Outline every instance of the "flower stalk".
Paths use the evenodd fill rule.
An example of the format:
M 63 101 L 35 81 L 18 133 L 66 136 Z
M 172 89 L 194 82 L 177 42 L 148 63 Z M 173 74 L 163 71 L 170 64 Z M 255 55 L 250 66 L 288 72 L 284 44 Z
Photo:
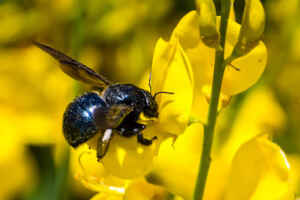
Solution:
M 202 151 L 199 169 L 196 183 L 194 193 L 194 200 L 202 200 L 204 195 L 205 186 L 206 182 L 211 161 L 211 157 L 210 157 L 213 140 L 214 131 L 217 117 L 217 111 L 220 94 L 223 77 L 226 64 L 224 56 L 226 33 L 229 15 L 230 9 L 230 1 L 226 0 L 221 0 L 221 13 L 220 36 L 220 47 L 222 48 L 217 48 L 215 54 L 215 59 L 213 80 L 212 87 L 211 95 L 211 99 L 209 108 L 207 124 L 204 127 L 203 151 Z

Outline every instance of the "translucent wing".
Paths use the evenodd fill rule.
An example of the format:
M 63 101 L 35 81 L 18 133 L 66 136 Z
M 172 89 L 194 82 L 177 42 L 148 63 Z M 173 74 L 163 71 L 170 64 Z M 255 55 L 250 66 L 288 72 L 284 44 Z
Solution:
M 129 113 L 133 111 L 133 108 L 130 106 L 122 104 L 118 104 L 116 105 L 112 105 L 107 109 L 100 108 L 96 108 L 94 112 L 94 119 L 97 127 L 98 126 L 100 128 L 116 128 L 121 124 L 123 120 Z
M 75 79 L 83 82 L 103 89 L 107 86 L 112 84 L 112 82 L 97 73 L 88 67 L 81 63 L 62 53 L 46 45 L 36 42 L 34 42 L 35 45 L 44 51 L 49 54 L 54 58 L 59 61 L 61 65 L 60 66 L 63 71 L 70 76 Z

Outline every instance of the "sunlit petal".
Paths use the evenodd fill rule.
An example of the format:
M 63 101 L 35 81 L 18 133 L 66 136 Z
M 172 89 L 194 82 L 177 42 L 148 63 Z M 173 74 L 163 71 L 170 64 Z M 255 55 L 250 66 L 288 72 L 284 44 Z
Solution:
M 225 200 L 246 199 L 279 199 L 288 192 L 289 173 L 290 167 L 286 157 L 278 145 L 272 143 L 264 137 L 257 137 L 244 144 L 238 151 L 233 159 L 231 170 L 228 181 L 225 196 Z
M 195 85 L 197 90 L 201 92 L 203 85 L 211 85 L 212 81 L 214 61 L 214 54 L 215 50 L 204 45 L 199 36 L 199 28 L 197 18 L 197 14 L 195 11 L 191 11 L 183 17 L 174 30 L 171 39 L 179 38 L 178 39 L 190 61 L 192 67 L 195 75 Z M 225 95 L 231 96 L 241 92 L 247 89 L 257 81 L 266 67 L 267 53 L 265 45 L 260 41 L 259 45 L 248 54 L 232 62 L 232 66 L 228 65 L 225 72 L 222 87 L 222 93 Z M 225 58 L 227 58 L 231 53 L 234 46 L 237 42 L 239 34 L 240 25 L 232 20 L 229 20 L 225 48 Z M 218 17 L 218 25 L 220 19 Z
M 164 63 L 162 62 L 162 71 L 159 70 L 161 67 L 154 65 L 153 76 L 156 74 L 158 78 L 162 76 L 163 81 L 161 81 L 159 87 L 152 87 L 155 92 L 163 91 L 172 92 L 175 94 L 161 94 L 157 97 L 157 101 L 159 105 L 159 121 L 162 131 L 177 135 L 182 133 L 187 126 L 190 115 L 193 97 L 193 77 L 191 67 L 189 61 L 179 43 L 175 41 L 174 43 L 170 42 L 172 46 L 171 50 L 175 52 L 170 55 L 173 56 L 168 59 L 167 65 L 164 69 Z M 160 71 L 160 75 L 159 73 L 154 73 Z M 159 81 L 153 81 L 155 83 Z
M 154 169 L 146 176 L 148 182 L 158 185 L 162 186 L 172 193 L 182 196 L 185 199 L 191 199 L 198 170 L 198 166 L 202 149 L 201 146 L 202 146 L 203 128 L 201 124 L 193 124 L 187 128 L 184 134 L 180 135 L 177 139 L 175 143 L 171 138 L 163 142 L 159 151 L 158 157 L 155 158 L 154 163 Z
M 165 191 L 163 187 L 153 185 L 146 182 L 146 181 L 142 179 L 140 180 L 136 180 L 130 184 L 129 185 L 126 190 L 126 192 L 124 196 L 124 200 L 148 200 L 162 200 L 166 199 L 168 194 L 166 190 Z

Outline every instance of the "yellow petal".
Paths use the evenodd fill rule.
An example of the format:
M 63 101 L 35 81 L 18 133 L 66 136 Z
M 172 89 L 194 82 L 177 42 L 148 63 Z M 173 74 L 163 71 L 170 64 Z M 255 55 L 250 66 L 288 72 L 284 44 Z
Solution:
M 174 93 L 173 95 L 167 94 L 160 94 L 156 99 L 159 106 L 159 123 L 162 131 L 177 135 L 182 133 L 187 126 L 190 115 L 193 97 L 193 76 L 190 64 L 188 59 L 178 41 L 175 40 L 168 43 L 161 40 L 159 40 L 155 49 L 155 53 L 154 57 L 152 71 L 153 69 L 153 78 L 152 80 L 154 92 L 165 91 Z
M 242 27 L 239 36 L 239 40 L 234 49 L 233 54 L 233 55 L 237 57 L 245 55 L 250 51 L 257 46 L 265 27 L 265 15 L 263 6 L 260 0 L 246 0 L 245 3 L 245 8 L 243 14 L 242 23 Z
M 245 6 L 244 15 L 242 21 L 242 26 L 241 37 L 245 37 L 246 43 L 248 42 L 252 42 L 258 40 L 261 36 L 264 30 L 265 24 L 265 15 L 263 6 L 260 0 L 246 0 L 245 2 Z
M 84 144 L 79 147 L 75 150 L 72 151 L 71 158 L 71 169 L 76 179 L 77 179 L 87 188 L 94 191 L 108 193 L 114 195 L 121 195 L 124 193 L 125 187 L 127 183 L 126 181 L 113 176 L 104 168 L 103 164 L 98 162 L 96 156 L 96 151 L 89 149 L 88 145 Z
M 233 159 L 232 163 L 231 172 L 230 172 L 225 195 L 225 200 L 256 199 L 266 199 L 270 200 L 280 199 L 285 196 L 288 191 L 289 175 L 290 167 L 285 155 L 278 145 L 271 142 L 264 137 L 257 137 L 242 145 Z
M 102 175 L 96 176 L 102 180 L 108 182 L 106 178 L 107 174 L 123 180 L 141 177 L 145 174 L 152 168 L 152 164 L 153 158 L 157 152 L 159 145 L 159 141 L 154 139 L 152 145 L 146 146 L 139 143 L 138 144 L 136 134 L 132 137 L 127 137 L 121 136 L 117 133 L 114 134 L 109 145 L 108 150 L 104 157 L 98 162 L 96 160 L 96 155 L 92 155 L 90 159 L 93 159 L 94 165 L 98 165 L 98 167 L 102 167 L 103 169 Z M 150 139 L 156 136 L 159 138 L 163 138 L 161 134 L 155 130 L 157 130 L 156 126 L 147 126 L 146 130 L 143 131 L 144 138 Z M 94 137 L 87 142 L 88 146 L 92 149 L 94 154 L 96 153 L 98 139 L 100 135 L 95 137 Z
M 283 127 L 285 123 L 285 115 L 283 110 L 279 104 L 269 88 L 265 87 L 259 87 L 251 92 L 244 101 L 237 115 L 231 132 L 226 134 L 230 134 L 226 140 L 221 137 L 221 142 L 225 143 L 222 149 L 222 154 L 226 155 L 227 159 L 231 160 L 241 145 L 253 138 L 259 134 L 264 133 L 268 133 L 272 134 L 273 132 Z M 218 134 L 216 138 L 218 138 Z
M 178 39 L 184 50 L 185 49 L 192 48 L 197 46 L 199 42 L 201 42 L 199 30 L 198 16 L 196 11 L 191 11 L 185 15 L 179 22 L 173 31 L 171 38 L 172 41 L 176 38 Z
M 230 166 L 230 164 L 226 158 L 218 155 L 217 156 L 212 154 L 212 159 L 207 179 L 206 184 L 204 195 L 204 199 L 207 200 L 216 200 L 223 199 L 228 173 Z
M 300 190 L 299 191 L 300 185 L 300 158 L 298 154 L 290 154 L 292 155 L 288 155 L 288 159 L 291 166 L 291 176 L 292 182 L 291 180 L 290 188 L 293 193 L 299 194 Z
M 123 200 L 123 197 L 119 195 L 114 195 L 106 193 L 100 193 L 96 195 L 91 198 L 90 200 Z
M 266 66 L 267 60 L 267 50 L 263 42 L 259 42 L 257 46 L 245 56 L 239 58 L 232 62 L 233 65 L 239 69 L 239 71 L 229 66 L 226 68 L 222 85 L 222 92 L 227 95 L 232 96 L 237 94 L 249 88 L 254 84 L 255 84 L 262 74 Z
M 108 173 L 121 178 L 125 179 L 129 179 L 143 176 L 145 174 L 152 168 L 152 164 L 153 158 L 155 154 L 157 146 L 156 142 L 149 146 L 145 146 L 138 143 L 136 137 L 128 138 L 120 136 L 115 134 L 111 142 L 107 153 L 102 160 L 104 166 Z
M 237 115 L 232 128 L 230 132 L 225 132 L 226 128 L 220 131 L 221 124 L 228 128 L 228 124 L 233 123 L 230 118 L 223 121 L 224 119 L 223 113 L 219 115 L 217 128 L 215 136 L 215 143 L 217 148 L 213 148 L 212 155 L 212 161 L 208 177 L 205 195 L 205 199 L 220 199 L 223 194 L 224 188 L 231 164 L 231 161 L 241 145 L 242 145 L 259 134 L 267 132 L 272 134 L 272 130 L 280 128 L 284 123 L 285 119 L 284 112 L 268 88 L 263 87 L 252 91 L 243 102 L 243 103 L 236 115 Z M 222 143 L 221 150 L 218 144 Z M 254 109 L 257 112 L 253 112 Z
M 215 48 L 219 45 L 219 31 L 217 30 L 216 21 L 216 11 L 214 3 L 212 0 L 196 0 L 196 5 L 199 17 L 198 17 L 200 32 L 201 38 L 202 40 L 207 46 Z
M 259 78 L 262 74 L 266 66 L 267 60 L 267 50 L 263 42 L 259 42 L 257 46 L 253 49 L 245 56 L 239 58 L 233 61 L 232 64 L 235 67 L 227 66 L 225 71 L 222 86 L 222 93 L 229 96 L 235 95 L 247 89 L 253 85 Z M 233 21 L 229 19 L 226 38 L 225 51 L 225 58 L 227 58 L 231 53 L 238 40 L 239 35 L 240 25 Z M 238 68 L 239 70 L 234 69 L 234 67 Z
M 152 77 L 151 82 L 152 90 L 156 92 L 160 90 L 161 86 L 164 82 L 171 62 L 174 57 L 175 53 L 175 47 L 174 43 L 169 43 L 160 38 L 157 42 L 155 46 L 152 64 Z
M 226 67 L 223 80 L 222 87 L 222 93 L 229 96 L 235 95 L 247 89 L 253 85 L 260 77 L 264 71 L 267 61 L 267 50 L 263 42 L 259 42 L 257 46 L 253 49 L 245 56 L 239 58 L 233 61 L 232 64 L 235 67 L 228 66 Z M 227 58 L 231 53 L 234 47 L 238 40 L 240 25 L 233 21 L 229 19 L 228 26 L 225 48 L 225 57 Z M 234 67 L 238 68 L 239 70 L 234 69 Z
M 230 8 L 229 19 L 235 20 L 234 4 L 234 0 L 230 0 L 231 2 Z
M 124 200 L 164 200 L 166 199 L 168 194 L 164 188 L 147 183 L 145 180 L 144 181 L 143 179 L 134 181 L 126 188 L 126 192 L 124 196 Z
M 171 138 L 163 142 L 159 151 L 158 157 L 155 158 L 154 163 L 154 167 L 152 171 L 146 176 L 148 182 L 158 185 L 162 186 L 172 193 L 182 196 L 185 199 L 191 199 L 193 194 L 194 186 L 198 170 L 198 166 L 202 149 L 202 145 L 203 129 L 202 125 L 198 124 L 193 124 L 186 129 L 185 133 L 179 136 L 178 137 L 175 143 Z
M 211 85 L 212 82 L 215 50 L 204 45 L 200 38 L 199 28 L 198 27 L 197 14 L 195 11 L 191 11 L 182 18 L 174 30 L 172 34 L 171 40 L 178 39 L 191 64 L 194 74 L 196 94 L 201 94 L 202 87 L 206 85 Z M 258 46 L 252 50 L 249 54 L 238 59 L 231 63 L 236 67 L 240 69 L 240 71 L 238 71 L 232 67 L 227 66 L 224 76 L 222 88 L 222 92 L 224 95 L 231 96 L 241 92 L 247 89 L 257 81 L 266 67 L 267 55 L 267 51 L 265 46 L 261 41 Z M 238 40 L 240 28 L 240 25 L 232 20 L 229 20 L 225 47 L 225 57 L 228 57 L 231 53 Z M 217 18 L 217 25 L 220 22 L 220 18 Z
M 214 59 L 214 54 L 215 50 L 204 45 L 200 38 L 198 19 L 198 15 L 197 15 L 196 11 L 191 11 L 184 16 L 179 22 L 173 31 L 171 38 L 171 40 L 178 40 L 183 49 L 188 57 L 192 67 L 194 75 L 195 85 L 197 92 L 203 88 L 201 87 L 205 84 L 212 82 L 213 81 L 208 81 L 212 78 Z

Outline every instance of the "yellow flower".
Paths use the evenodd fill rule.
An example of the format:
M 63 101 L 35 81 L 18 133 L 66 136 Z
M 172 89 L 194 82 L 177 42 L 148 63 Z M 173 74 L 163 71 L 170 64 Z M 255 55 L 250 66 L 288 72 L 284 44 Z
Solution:
M 157 153 L 161 141 L 170 136 L 175 137 L 183 133 L 188 125 L 192 105 L 193 93 L 193 77 L 190 64 L 183 50 L 178 41 L 174 40 L 168 43 L 160 39 L 156 45 L 153 58 L 151 87 L 153 95 L 157 92 L 165 91 L 175 93 L 173 94 L 160 94 L 155 97 L 158 104 L 159 113 L 159 117 L 148 123 L 147 128 L 143 131 L 143 135 L 147 138 L 158 137 L 158 141 L 154 141 L 152 145 L 148 146 L 141 145 L 137 142 L 136 137 L 128 138 L 115 134 L 111 142 L 107 153 L 102 160 L 98 164 L 100 168 L 104 166 L 105 173 L 101 175 L 104 179 L 106 173 L 116 177 L 124 179 L 130 179 L 142 177 L 152 169 L 153 158 Z M 96 149 L 97 136 L 87 142 L 92 149 Z M 177 80 L 180 75 L 180 81 Z M 148 87 L 147 83 L 144 87 Z
M 240 199 L 278 199 L 289 193 L 288 187 L 289 179 L 289 165 L 285 156 L 281 149 L 275 144 L 264 137 L 256 137 L 241 145 L 231 162 L 225 158 L 221 156 L 212 157 L 212 162 L 208 178 L 204 199 L 215 200 L 224 198 L 229 200 Z M 184 135 L 180 135 L 173 148 L 171 139 L 163 143 L 158 156 L 154 165 L 154 170 L 148 174 L 147 179 L 150 182 L 164 187 L 171 192 L 181 196 L 185 199 L 192 199 L 193 192 L 198 170 L 198 162 L 200 157 L 201 149 L 196 153 L 191 151 L 191 146 L 198 147 L 202 145 L 193 141 L 201 141 L 200 136 L 201 128 L 191 127 Z M 276 188 L 275 193 L 273 188 Z
M 38 178 L 35 175 L 35 169 L 33 164 L 33 160 L 29 157 L 31 156 L 26 151 L 21 139 L 13 134 L 15 127 L 4 127 L 8 125 L 5 124 L 10 122 L 9 121 L 7 113 L 5 110 L 1 110 L 3 116 L 0 116 L 0 125 L 5 128 L 5 132 L 1 132 L 1 138 L 0 145 L 1 149 L 0 154 L 0 175 L 2 179 L 0 186 L 1 187 L 0 194 L 0 199 L 11 199 L 19 192 L 23 192 L 32 189 Z
M 168 139 L 162 143 L 157 157 L 155 158 L 153 170 L 146 176 L 147 181 L 153 184 L 159 185 L 165 188 L 170 192 L 181 196 L 185 199 L 191 199 L 194 186 L 196 179 L 200 157 L 202 141 L 202 133 L 203 129 L 201 124 L 193 124 L 187 128 L 184 134 L 180 135 L 174 144 L 172 139 Z
M 89 189 L 95 191 L 99 192 L 103 192 L 114 195 L 119 196 L 124 194 L 124 189 L 128 184 L 128 180 L 118 178 L 111 175 L 97 160 L 96 151 L 89 148 L 87 144 L 83 144 L 75 150 L 72 150 L 71 159 L 71 170 L 74 175 L 76 179 L 80 180 L 83 185 Z
M 2 138 L 0 159 L 1 175 L 4 181 L 0 191 L 0 199 L 11 199 L 17 192 L 22 193 L 32 187 L 37 180 L 36 173 L 35 164 L 30 155 L 26 150 L 26 145 L 56 144 L 56 150 L 65 148 L 64 138 L 61 132 L 61 118 L 69 97 L 72 92 L 72 84 L 65 81 L 65 75 L 57 68 L 50 65 L 50 59 L 35 47 L 31 46 L 17 49 L 13 48 L 0 49 L 0 65 L 2 66 L 0 70 L 0 88 L 1 92 L 0 97 L 1 101 L 0 106 L 1 113 L 0 118 L 0 129 Z M 7 174 L 8 169 L 15 173 Z M 56 87 L 59 82 L 61 87 Z
M 159 107 L 159 115 L 158 122 L 156 122 L 157 126 L 159 132 L 163 132 L 174 135 L 181 135 L 187 126 L 192 106 L 194 79 L 192 70 L 188 59 L 179 42 L 175 40 L 169 42 L 159 39 L 156 45 L 152 65 L 152 88 L 154 93 L 162 91 L 173 92 L 173 95 L 162 94 L 156 97 Z
M 198 116 L 202 121 L 206 121 L 206 115 L 208 108 L 208 104 L 205 100 L 210 98 L 207 93 L 207 88 L 211 88 L 214 66 L 215 49 L 210 48 L 203 43 L 200 37 L 198 19 L 198 15 L 195 11 L 191 11 L 182 18 L 172 33 L 171 40 L 178 40 L 181 45 L 191 64 L 194 73 L 195 91 L 195 95 L 193 109 L 193 114 Z M 260 41 L 258 45 L 246 55 L 237 59 L 232 62 L 232 66 L 228 65 L 225 70 L 221 92 L 225 99 L 229 97 L 237 94 L 247 89 L 257 81 L 265 69 L 267 58 L 267 51 L 265 45 Z M 225 58 L 229 57 L 238 40 L 240 28 L 240 25 L 231 19 L 229 19 L 226 38 L 225 49 Z M 220 20 L 218 17 L 217 22 L 217 27 Z
M 245 2 L 244 15 L 243 13 L 242 25 L 241 30 L 239 35 L 239 39 L 233 51 L 234 56 L 241 56 L 245 55 L 254 48 L 258 45 L 259 40 L 260 40 L 264 30 L 265 24 L 265 15 L 263 6 L 260 0 L 246 0 Z
M 204 199 L 214 200 L 223 199 L 289 199 L 293 193 L 290 187 L 291 178 L 290 173 L 289 164 L 286 157 L 280 147 L 268 140 L 267 135 L 261 133 L 272 133 L 277 127 L 276 132 L 284 123 L 284 115 L 282 110 L 270 92 L 268 88 L 259 88 L 249 95 L 237 115 L 235 123 L 227 139 L 224 141 L 222 146 L 218 146 L 219 127 L 216 133 L 216 139 L 211 157 L 212 161 L 206 185 Z M 202 148 L 203 132 L 203 128 L 201 124 L 193 124 L 186 129 L 185 133 L 179 136 L 174 145 L 172 144 L 172 140 L 167 140 L 162 143 L 158 156 L 155 158 L 153 170 L 146 177 L 149 182 L 163 187 L 170 192 L 180 195 L 185 199 L 192 199 Z M 220 115 L 221 121 L 224 116 Z M 274 116 L 272 118 L 268 117 L 270 115 Z M 255 114 L 252 110 L 256 110 Z M 219 137 L 224 140 L 224 137 Z
M 216 48 L 219 44 L 219 37 L 220 37 L 216 24 L 216 11 L 214 3 L 212 0 L 197 0 L 196 3 L 197 10 L 199 17 L 199 27 L 202 41 L 208 46 Z
M 231 157 L 232 157 L 241 144 L 258 135 L 258 134 L 267 133 L 272 134 L 276 133 L 280 133 L 281 129 L 285 126 L 286 117 L 284 111 L 276 100 L 270 89 L 266 87 L 260 87 L 249 93 L 247 97 L 243 102 L 241 109 L 236 113 L 236 119 L 227 139 L 217 134 L 216 142 L 221 142 L 225 145 L 222 150 L 224 154 L 226 154 Z M 226 118 L 220 116 L 219 120 L 220 122 L 219 127 L 217 127 L 217 131 L 223 127 L 227 125 L 222 123 L 231 123 L 230 121 L 226 121 Z
M 143 178 L 139 178 L 128 180 L 119 178 L 111 175 L 108 170 L 99 164 L 96 158 L 96 152 L 90 149 L 89 149 L 87 145 L 82 145 L 78 149 L 73 151 L 72 156 L 71 164 L 72 173 L 75 174 L 75 177 L 82 182 L 84 186 L 94 191 L 99 192 L 98 194 L 94 196 L 91 200 L 140 200 L 148 199 L 151 200 L 163 200 L 170 195 L 169 192 L 162 187 L 153 185 L 146 182 Z M 182 200 L 178 196 L 176 200 Z M 132 166 L 136 169 L 136 166 Z
M 229 200 L 240 199 L 282 199 L 286 194 L 288 192 L 289 172 L 290 167 L 284 154 L 280 147 L 269 141 L 263 137 L 258 137 L 246 143 L 240 147 L 232 161 L 232 166 L 230 171 L 225 194 L 225 199 L 231 199 Z M 243 190 L 237 190 L 237 188 L 243 188 Z
M 194 124 L 188 127 L 188 123 L 191 119 L 191 112 L 205 116 L 209 100 L 209 94 L 212 78 L 214 55 L 215 50 L 208 47 L 202 42 L 199 33 L 199 26 L 196 12 L 192 11 L 183 17 L 173 32 L 170 41 L 167 42 L 161 39 L 157 42 L 154 53 L 152 65 L 152 77 L 151 84 L 153 93 L 162 91 L 175 93 L 174 95 L 160 94 L 156 99 L 159 106 L 159 118 L 147 126 L 143 133 L 147 137 L 157 136 L 162 139 L 148 147 L 143 146 L 137 143 L 135 138 L 124 138 L 116 134 L 113 139 L 107 154 L 102 160 L 103 166 L 98 163 L 104 170 L 99 174 L 97 183 L 103 183 L 107 180 L 117 177 L 126 193 L 129 184 L 135 185 L 135 181 L 148 173 L 147 178 L 149 182 L 163 186 L 167 191 L 181 195 L 185 198 L 190 199 L 194 188 L 201 151 L 203 127 L 199 124 Z M 224 105 L 229 101 L 230 96 L 245 90 L 255 83 L 263 71 L 266 63 L 266 47 L 261 43 L 247 55 L 236 60 L 231 63 L 241 71 L 228 66 L 225 72 L 222 90 Z M 220 177 L 225 181 L 219 183 L 213 180 L 214 186 L 221 188 L 214 196 L 223 195 L 225 198 L 224 184 L 227 179 L 230 167 L 234 167 L 226 158 L 225 153 L 213 160 L 212 168 L 215 172 L 210 177 Z M 240 27 L 234 20 L 229 22 L 225 53 L 228 58 L 237 41 Z M 262 146 L 268 148 L 280 148 L 265 139 Z M 178 137 L 173 149 L 173 142 L 172 138 L 165 140 L 170 136 Z M 274 163 L 274 168 L 278 165 L 285 167 L 286 162 Z M 217 170 L 217 166 L 228 166 L 223 170 Z M 253 142 L 258 144 L 261 138 L 254 138 Z M 148 86 L 144 80 L 143 89 Z M 211 178 L 209 178 L 208 185 L 212 185 Z M 185 184 L 187 179 L 190 180 L 190 184 Z M 95 145 L 92 140 L 90 146 Z M 243 139 L 243 144 L 248 148 Z M 101 187 L 95 186 L 101 191 Z M 154 156 L 158 153 L 158 157 Z

